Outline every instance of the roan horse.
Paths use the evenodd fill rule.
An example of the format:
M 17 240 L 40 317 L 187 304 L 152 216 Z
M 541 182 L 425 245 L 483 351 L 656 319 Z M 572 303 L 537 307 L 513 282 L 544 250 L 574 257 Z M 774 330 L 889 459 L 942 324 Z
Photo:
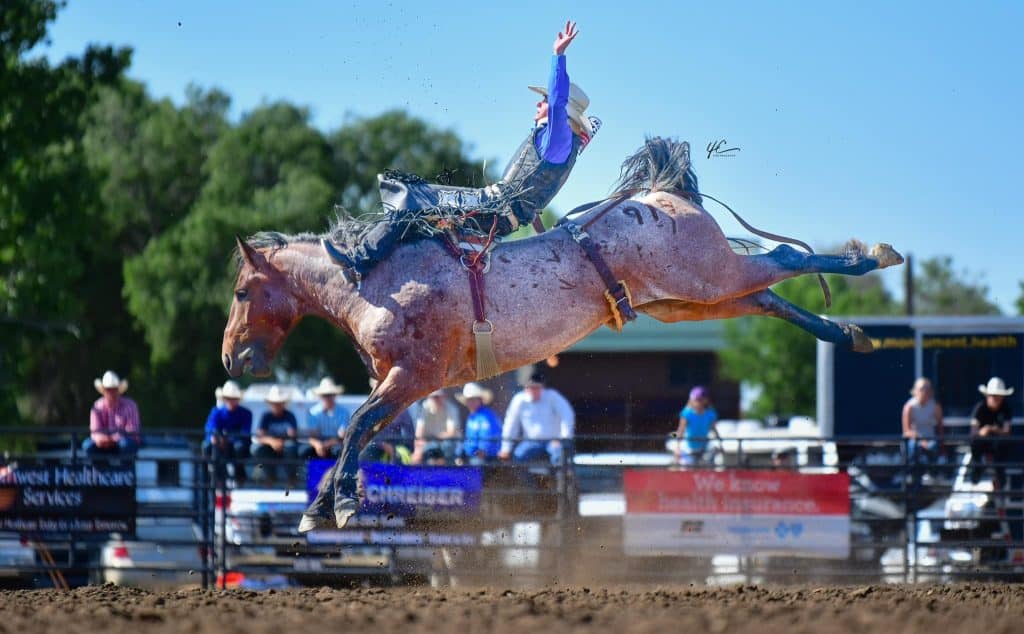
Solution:
M 237 377 L 247 370 L 260 377 L 270 374 L 270 363 L 290 332 L 304 316 L 313 315 L 329 321 L 349 336 L 377 383 L 366 402 L 352 415 L 340 458 L 324 479 L 320 494 L 304 515 L 300 530 L 344 526 L 357 507 L 357 483 L 360 450 L 399 413 L 437 388 L 460 385 L 477 378 L 473 334 L 474 311 L 466 271 L 437 240 L 420 240 L 403 245 L 375 268 L 359 288 L 347 283 L 320 244 L 321 236 L 260 234 L 248 242 L 238 239 L 240 266 L 222 348 L 223 363 L 230 376 Z M 841 255 L 806 254 L 784 244 L 762 255 L 737 255 L 713 218 L 702 207 L 675 193 L 691 190 L 687 144 L 653 138 L 623 165 L 620 191 L 642 189 L 644 196 L 625 201 L 603 213 L 591 209 L 576 219 L 598 244 L 610 268 L 629 285 L 635 309 L 663 322 L 717 319 L 745 315 L 765 315 L 787 320 L 819 338 L 867 353 L 872 343 L 856 326 L 841 326 L 796 307 L 769 290 L 774 283 L 805 273 L 859 274 L 902 263 L 902 257 L 885 243 L 867 251 L 856 241 Z M 531 238 L 497 245 L 493 252 L 486 287 L 486 313 L 493 326 L 493 343 L 500 371 L 508 371 L 546 358 L 574 344 L 610 320 L 603 281 L 567 231 L 553 230 Z

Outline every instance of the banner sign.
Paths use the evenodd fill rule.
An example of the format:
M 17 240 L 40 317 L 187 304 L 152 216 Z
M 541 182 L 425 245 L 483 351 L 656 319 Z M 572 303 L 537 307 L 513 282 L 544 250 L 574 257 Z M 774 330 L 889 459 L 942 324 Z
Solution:
M 0 531 L 24 533 L 78 533 L 94 535 L 117 532 L 127 536 L 134 533 L 136 510 L 136 478 L 134 463 L 114 466 L 109 464 L 61 464 L 19 461 L 16 465 L 0 466 Z
M 476 511 L 479 507 L 482 487 L 482 475 L 479 467 L 444 467 L 395 465 L 379 463 L 362 463 L 360 467 L 361 485 L 365 495 L 359 513 L 383 516 L 393 515 L 407 517 L 425 514 L 463 514 Z M 309 462 L 307 487 L 311 500 L 315 498 L 321 478 L 333 461 L 315 460 Z
M 849 552 L 850 534 L 849 478 L 847 474 L 802 474 L 790 471 L 699 471 L 627 470 L 624 474 L 626 505 L 623 530 L 625 553 L 632 556 L 697 555 L 732 554 L 736 555 L 787 554 L 826 558 L 846 558 Z

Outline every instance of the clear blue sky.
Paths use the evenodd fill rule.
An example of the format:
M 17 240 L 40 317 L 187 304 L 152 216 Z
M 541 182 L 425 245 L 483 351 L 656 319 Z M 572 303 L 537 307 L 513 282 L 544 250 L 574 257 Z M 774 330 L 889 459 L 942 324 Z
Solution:
M 1022 82 L 1024 2 L 789 3 L 551 2 L 197 2 L 71 2 L 52 30 L 51 58 L 79 53 L 88 41 L 128 45 L 136 50 L 130 75 L 146 83 L 153 95 L 181 101 L 187 83 L 220 87 L 232 96 L 234 117 L 267 100 L 283 99 L 310 107 L 315 125 L 327 130 L 340 126 L 347 113 L 370 115 L 398 106 L 463 136 L 479 158 L 504 163 L 531 126 L 535 98 L 524 86 L 545 82 L 553 38 L 567 17 L 577 20 L 581 33 L 569 50 L 568 70 L 592 97 L 591 111 L 605 122 L 553 206 L 561 211 L 606 194 L 620 163 L 650 133 L 690 140 L 702 189 L 729 203 L 756 226 L 827 247 L 855 237 L 869 243 L 885 241 L 918 257 L 952 253 L 958 266 L 982 275 L 996 301 L 1009 313 L 1024 271 L 1022 265 Z M 710 140 L 723 138 L 741 150 L 735 158 L 707 158 L 703 149 Z M 709 206 L 729 235 L 745 234 L 729 217 Z M 900 272 L 887 273 L 886 282 L 898 292 Z

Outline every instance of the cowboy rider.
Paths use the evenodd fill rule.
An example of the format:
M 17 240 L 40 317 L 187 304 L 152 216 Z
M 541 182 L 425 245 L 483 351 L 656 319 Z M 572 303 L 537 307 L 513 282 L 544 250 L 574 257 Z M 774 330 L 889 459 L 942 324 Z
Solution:
M 456 207 L 468 211 L 486 209 L 489 202 L 497 209 L 489 215 L 477 214 L 475 220 L 487 230 L 495 223 L 495 235 L 504 236 L 533 221 L 537 213 L 550 203 L 566 181 L 580 153 L 600 127 L 600 119 L 584 115 L 590 99 L 576 84 L 570 82 L 566 70 L 565 51 L 578 34 L 575 23 L 569 20 L 554 41 L 551 73 L 548 88 L 533 86 L 528 87 L 544 97 L 536 104 L 535 126 L 508 164 L 500 181 L 482 189 L 452 187 L 428 184 L 415 177 L 404 178 L 389 174 L 378 177 L 382 200 L 390 218 L 378 222 L 357 245 L 343 251 L 326 239 L 323 246 L 341 268 L 348 282 L 358 284 L 374 265 L 389 255 L 407 232 L 415 237 L 424 235 L 409 230 L 407 223 L 402 222 L 401 211 L 427 209 L 440 206 Z

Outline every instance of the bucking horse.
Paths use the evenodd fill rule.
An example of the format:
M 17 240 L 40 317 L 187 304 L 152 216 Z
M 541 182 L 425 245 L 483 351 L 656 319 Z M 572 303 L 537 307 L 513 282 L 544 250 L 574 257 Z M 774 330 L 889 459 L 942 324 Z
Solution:
M 490 253 L 484 291 L 471 292 L 464 259 L 456 258 L 440 240 L 424 239 L 404 244 L 357 286 L 346 281 L 330 258 L 330 247 L 348 233 L 335 226 L 327 236 L 263 233 L 238 242 L 239 268 L 222 347 L 222 364 L 233 378 L 248 372 L 267 377 L 274 357 L 294 327 L 307 315 L 321 317 L 347 333 L 376 383 L 365 403 L 354 413 L 345 434 L 343 450 L 302 519 L 300 530 L 343 527 L 358 508 L 359 452 L 400 412 L 438 388 L 460 385 L 480 378 L 478 324 L 486 322 L 493 355 L 488 374 L 512 370 L 558 354 L 611 320 L 606 279 L 579 241 L 581 233 L 596 245 L 605 266 L 628 291 L 628 303 L 637 311 L 667 323 L 759 315 L 783 319 L 826 341 L 868 353 L 872 342 L 854 325 L 842 326 L 793 305 L 770 290 L 771 285 L 798 275 L 827 273 L 857 275 L 902 263 L 904 259 L 886 243 L 868 249 L 853 241 L 842 255 L 808 254 L 784 243 L 770 251 L 749 255 L 738 253 L 694 194 L 687 143 L 655 138 L 626 160 L 615 193 L 607 200 L 573 216 L 565 226 L 526 239 L 496 244 Z

